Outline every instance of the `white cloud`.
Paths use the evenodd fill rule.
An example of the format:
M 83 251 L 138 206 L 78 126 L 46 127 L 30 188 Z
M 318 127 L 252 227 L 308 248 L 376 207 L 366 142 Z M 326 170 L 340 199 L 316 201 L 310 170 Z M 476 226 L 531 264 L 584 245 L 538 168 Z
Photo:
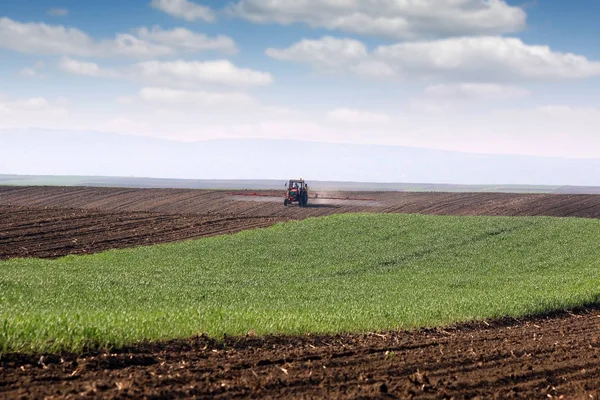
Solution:
M 293 109 L 283 106 L 264 106 L 263 109 L 271 116 L 295 117 L 302 116 L 302 112 L 298 110 Z
M 19 99 L 11 99 L 4 97 L 0 97 L 0 128 L 7 128 L 31 126 L 32 123 L 43 125 L 47 124 L 51 126 L 56 123 L 64 123 L 69 115 L 69 113 L 66 107 L 67 103 L 65 99 L 60 98 L 52 100 L 42 97 L 34 97 Z
M 52 8 L 48 10 L 48 15 L 53 16 L 58 16 L 62 17 L 63 16 L 67 16 L 69 12 L 68 9 L 60 8 Z
M 520 39 L 488 36 L 474 37 L 465 37 L 428 41 L 409 42 L 379 47 L 369 54 L 362 51 L 349 52 L 349 49 L 364 49 L 360 42 L 348 39 L 337 39 L 326 36 L 319 40 L 304 40 L 282 50 L 268 49 L 267 54 L 274 58 L 311 64 L 315 69 L 330 69 L 334 68 L 338 71 L 347 71 L 371 77 L 394 77 L 455 80 L 461 81 L 468 80 L 475 82 L 514 81 L 543 81 L 584 78 L 600 75 L 600 62 L 590 61 L 586 57 L 569 53 L 556 52 L 547 46 L 533 46 L 523 43 Z
M 561 105 L 551 105 L 549 106 L 545 106 L 539 107 L 534 111 L 543 113 L 551 117 L 555 118 L 574 117 L 581 120 L 592 119 L 600 122 L 600 109 L 595 108 L 591 107 L 581 108 L 574 107 Z
M 75 107 L 67 113 L 65 102 L 43 98 L 9 99 L 0 95 L 0 127 L 38 127 L 64 130 L 71 129 L 102 131 L 186 141 L 204 140 L 222 138 L 247 138 L 256 137 L 276 139 L 312 140 L 324 142 L 353 143 L 423 147 L 478 153 L 520 154 L 567 157 L 597 157 L 600 144 L 597 129 L 600 124 L 600 108 L 581 108 L 565 105 L 497 110 L 465 108 L 437 114 L 433 118 L 430 113 L 398 108 L 390 121 L 339 124 L 318 113 L 303 112 L 274 114 L 278 106 L 264 106 L 258 101 L 247 105 L 244 97 L 228 96 L 233 93 L 219 92 L 224 97 L 212 96 L 219 93 L 188 90 L 176 90 L 150 87 L 135 94 L 127 104 L 111 103 L 96 104 L 88 109 L 84 107 Z M 380 110 L 374 108 L 363 112 L 381 114 Z
M 437 99 L 460 100 L 504 100 L 517 99 L 527 97 L 531 94 L 528 90 L 515 86 L 486 83 L 462 83 L 458 84 L 441 84 L 429 86 L 424 91 L 426 96 Z
M 515 127 L 521 126 L 523 130 L 529 130 L 545 132 L 549 135 L 555 135 L 559 132 L 567 137 L 574 137 L 580 132 L 587 132 L 595 130 L 600 126 L 600 109 L 592 107 L 576 107 L 564 105 L 549 105 L 528 109 L 510 109 L 496 110 L 493 115 L 503 121 L 501 126 L 510 126 L 512 131 Z M 589 143 L 579 143 L 583 145 L 592 145 L 593 149 L 589 149 L 597 152 L 598 148 L 593 146 L 591 142 Z
M 497 101 L 516 100 L 530 96 L 531 92 L 523 88 L 516 86 L 495 84 L 491 83 L 458 83 L 456 84 L 439 84 L 426 87 L 422 96 L 412 99 L 409 103 L 412 110 L 423 112 L 432 113 L 456 112 L 460 108 L 467 107 L 471 108 L 481 106 L 482 102 Z
M 137 63 L 132 67 L 130 72 L 131 76 L 154 85 L 182 87 L 213 85 L 222 85 L 235 87 L 240 86 L 263 86 L 270 85 L 273 81 L 272 76 L 268 73 L 237 67 L 227 60 L 205 61 L 207 62 L 177 60 L 168 62 L 150 61 Z
M 343 69 L 360 75 L 375 78 L 389 78 L 396 75 L 396 71 L 387 63 L 370 58 L 367 47 L 360 41 L 347 38 L 338 38 L 326 36 L 316 40 L 304 39 L 285 49 L 268 48 L 265 52 L 269 57 L 279 60 L 308 64 L 321 71 L 328 72 L 338 72 Z
M 493 111 L 489 117 L 493 124 L 490 128 L 494 131 L 505 141 L 506 145 L 494 151 L 499 152 L 544 155 L 563 157 L 576 157 L 599 158 L 600 140 L 597 133 L 600 122 L 600 109 L 591 107 L 576 107 L 564 105 L 551 105 L 532 108 L 509 109 Z
M 208 7 L 199 5 L 188 0 L 152 0 L 151 6 L 177 18 L 183 19 L 190 22 L 200 20 L 207 22 L 213 22 L 216 18 L 214 12 Z
M 229 36 L 221 35 L 214 37 L 209 37 L 204 34 L 198 34 L 184 28 L 175 28 L 171 30 L 163 30 L 160 26 L 155 26 L 150 29 L 143 27 L 136 30 L 137 35 L 141 39 L 160 44 L 184 51 L 191 52 L 198 52 L 210 50 L 217 50 L 226 53 L 235 53 L 238 51 L 235 43 Z
M 18 73 L 18 75 L 25 77 L 31 78 L 36 77 L 40 77 L 42 76 L 39 71 L 45 68 L 45 64 L 43 61 L 39 61 L 35 63 L 33 67 L 26 67 L 21 69 Z
M 326 36 L 318 40 L 303 40 L 285 49 L 280 50 L 272 48 L 266 49 L 266 54 L 271 57 L 280 60 L 291 61 L 311 64 L 318 68 L 328 69 L 328 68 L 345 66 L 355 64 L 366 58 L 368 55 L 367 47 L 359 41 L 351 39 L 340 39 L 328 36 Z
M 600 62 L 592 62 L 583 56 L 552 51 L 549 46 L 530 46 L 515 38 L 493 37 L 463 37 L 426 42 L 428 41 L 405 43 L 388 46 L 380 46 L 374 51 L 373 56 L 394 66 L 400 73 L 439 76 L 462 79 L 467 76 L 477 80 L 494 78 L 500 80 L 524 79 L 529 80 L 546 80 L 584 78 L 600 75 Z
M 115 41 L 103 45 L 108 49 L 102 51 L 100 54 L 124 55 L 124 56 L 140 58 L 148 58 L 172 55 L 176 54 L 176 50 L 171 47 L 153 43 L 136 37 L 131 34 L 121 33 L 116 35 Z
M 50 103 L 45 98 L 41 97 L 36 97 L 34 98 L 30 98 L 23 100 L 19 100 L 9 103 L 13 109 L 18 110 L 35 110 L 46 109 L 50 107 Z
M 458 103 L 446 100 L 438 100 L 427 98 L 415 98 L 410 101 L 409 104 L 410 109 L 416 112 L 419 112 L 431 114 L 441 114 L 457 110 L 464 105 Z
M 42 23 L 22 23 L 6 18 L 0 18 L 0 47 L 6 48 L 24 53 L 43 54 L 65 54 L 90 55 L 90 50 L 98 45 L 91 38 L 81 31 L 77 29 L 68 28 L 58 25 L 49 25 Z
M 373 124 L 390 122 L 391 118 L 385 113 L 374 112 L 345 108 L 339 108 L 328 113 L 327 115 L 329 120 L 340 123 L 359 124 Z
M 19 75 L 25 77 L 33 77 L 37 76 L 37 73 L 35 69 L 31 68 L 24 68 L 19 71 Z
M 263 86 L 271 85 L 273 78 L 269 73 L 238 67 L 227 60 L 206 61 L 206 62 L 180 60 L 164 62 L 154 60 L 136 63 L 132 65 L 118 69 L 106 68 L 102 67 L 96 63 L 81 61 L 65 57 L 59 63 L 59 68 L 65 72 L 72 74 L 93 77 L 123 78 L 132 81 L 140 81 L 155 86 L 161 86 L 184 89 L 213 86 L 242 87 Z
M 235 51 L 235 44 L 232 39 L 226 36 L 219 36 L 212 38 L 205 35 L 195 33 L 183 28 L 175 28 L 171 30 L 164 30 L 159 27 L 148 28 L 140 28 L 132 33 L 117 33 L 113 40 L 96 40 L 77 28 L 67 28 L 61 25 L 50 25 L 42 23 L 22 23 L 6 18 L 0 18 L 0 48 L 4 48 L 27 54 L 54 54 L 66 56 L 93 57 L 114 57 L 123 56 L 137 58 L 151 58 L 167 56 L 173 56 L 181 52 L 197 52 L 207 50 L 218 50 L 231 53 Z
M 123 128 L 123 133 L 132 133 L 136 123 L 140 126 L 134 133 L 145 136 L 149 135 L 177 140 L 190 141 L 223 138 L 258 138 L 312 140 L 324 142 L 353 143 L 423 147 L 478 153 L 522 154 L 565 157 L 598 157 L 600 142 L 596 130 L 600 123 L 600 110 L 591 108 L 581 109 L 564 106 L 555 106 L 530 109 L 511 109 L 500 111 L 474 113 L 468 110 L 438 114 L 434 119 L 428 112 L 400 112 L 389 122 L 341 125 L 336 122 L 322 121 L 316 116 L 300 118 L 289 117 L 275 121 L 258 108 L 251 108 L 251 112 L 238 114 L 233 119 L 230 113 L 223 113 L 222 117 L 211 121 L 210 113 L 194 112 L 182 112 L 173 115 L 147 111 L 128 116 L 130 124 Z M 180 109 L 179 104 L 171 104 L 172 110 Z M 258 112 L 261 117 L 254 119 L 253 115 Z
M 59 68 L 64 71 L 71 74 L 78 75 L 93 77 L 115 77 L 119 76 L 118 72 L 112 69 L 102 68 L 97 64 L 90 62 L 85 62 L 65 57 L 59 61 Z
M 50 25 L 42 23 L 22 23 L 6 18 L 0 18 L 0 47 L 28 54 L 48 54 L 69 55 L 90 57 L 95 56 L 99 57 L 114 56 L 151 57 L 170 55 L 174 52 L 171 48 L 165 46 L 153 44 L 139 39 L 130 34 L 117 34 L 114 40 L 106 40 L 98 41 L 93 39 L 81 30 L 74 28 L 66 28 L 61 25 Z
M 366 60 L 358 63 L 350 67 L 350 71 L 360 76 L 366 77 L 374 79 L 388 79 L 396 77 L 397 74 L 393 67 L 385 62 L 376 60 Z
M 421 0 L 417 1 L 377 0 L 364 1 L 354 0 L 240 0 L 235 4 L 230 6 L 229 10 L 231 14 L 256 23 L 277 23 L 285 25 L 296 23 L 305 23 L 312 27 L 368 35 L 372 35 L 400 39 L 408 39 L 420 37 L 439 37 L 507 33 L 521 31 L 526 25 L 526 14 L 521 8 L 509 5 L 503 0 Z
M 148 103 L 161 104 L 172 106 L 183 106 L 206 107 L 229 105 L 240 106 L 257 104 L 256 102 L 249 94 L 238 92 L 216 92 L 176 90 L 165 88 L 146 87 L 139 92 L 137 99 Z

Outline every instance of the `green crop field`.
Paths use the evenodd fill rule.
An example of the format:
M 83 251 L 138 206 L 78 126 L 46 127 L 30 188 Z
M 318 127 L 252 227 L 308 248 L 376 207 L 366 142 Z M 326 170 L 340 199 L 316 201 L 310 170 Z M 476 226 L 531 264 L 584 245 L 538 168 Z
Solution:
M 185 337 L 205 333 L 212 336 L 273 333 L 289 334 L 378 331 L 433 326 L 477 319 L 527 315 L 599 302 L 600 294 L 600 221 L 583 219 L 425 216 L 415 215 L 347 214 L 280 224 L 273 227 L 231 235 L 135 249 L 117 250 L 86 256 L 71 256 L 56 260 L 16 259 L 0 262 L 0 352 L 77 351 L 89 346 L 117 346 L 138 341 Z

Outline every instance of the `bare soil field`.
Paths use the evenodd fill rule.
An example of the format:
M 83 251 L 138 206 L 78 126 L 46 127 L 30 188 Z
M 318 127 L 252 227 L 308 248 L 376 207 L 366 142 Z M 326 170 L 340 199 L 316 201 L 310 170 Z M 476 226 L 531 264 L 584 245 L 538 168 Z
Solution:
M 144 212 L 110 212 L 98 210 L 45 208 L 45 209 L 0 205 L 0 260 L 17 257 L 55 258 L 71 254 L 89 254 L 110 249 L 141 246 L 237 232 L 246 229 L 266 227 L 284 219 L 280 217 L 220 216 L 187 215 Z
M 349 212 L 414 213 L 449 215 L 547 216 L 600 218 L 600 195 L 513 194 L 491 193 L 412 193 L 390 192 L 321 192 L 313 195 L 308 207 L 282 206 L 282 192 L 265 191 L 259 192 L 247 191 L 245 197 L 238 192 L 183 189 L 143 189 L 64 187 L 0 187 L 0 259 L 15 257 L 33 257 L 52 258 L 73 254 L 87 254 L 113 248 L 133 247 L 215 235 L 268 226 L 280 221 Z
M 308 207 L 283 207 L 283 191 L 245 192 L 250 196 L 239 196 L 241 192 L 182 189 L 143 189 L 76 187 L 0 187 L 0 205 L 12 205 L 36 208 L 75 208 L 110 211 L 142 211 L 173 214 L 230 215 L 269 217 L 302 218 L 342 212 L 383 212 L 452 215 L 465 215 L 546 216 L 600 218 L 600 195 L 479 193 L 443 193 L 433 192 L 421 193 L 399 192 L 321 192 L 312 194 Z M 254 201 L 262 196 L 251 196 L 255 193 L 260 195 L 281 196 L 280 202 L 266 201 Z M 337 200 L 322 201 L 324 197 L 333 197 Z M 362 201 L 352 200 L 356 198 L 374 199 Z M 319 198 L 313 201 L 316 194 Z
M 329 336 L 227 338 L 222 344 L 205 337 L 159 343 L 150 343 L 116 351 L 38 356 L 7 355 L 0 361 L 0 398 L 73 398 L 77 397 L 218 398 L 262 397 L 267 398 L 488 398 L 492 397 L 545 398 L 599 398 L 600 391 L 600 311 L 589 310 L 521 321 L 500 321 L 433 330 Z M 256 200 L 259 196 L 233 196 L 232 192 L 177 189 L 137 189 L 64 187 L 0 187 L 0 260 L 15 257 L 55 257 L 214 235 L 267 226 L 280 221 L 345 212 L 390 212 L 459 215 L 547 216 L 600 218 L 600 195 L 497 194 L 493 193 L 400 193 L 394 192 L 326 193 L 323 197 L 338 197 L 335 201 L 318 200 L 306 208 L 286 207 L 273 201 Z M 281 196 L 281 192 L 260 192 L 261 196 Z M 375 198 L 363 204 L 352 197 Z
M 66 354 L 40 357 L 11 355 L 0 360 L 0 397 L 17 398 L 245 398 L 457 398 L 567 398 L 596 399 L 600 394 L 600 311 L 590 310 L 520 321 L 510 320 L 465 325 L 443 329 L 358 335 L 226 338 L 222 343 L 203 337 L 159 343 L 148 343 L 117 351 L 79 355 Z

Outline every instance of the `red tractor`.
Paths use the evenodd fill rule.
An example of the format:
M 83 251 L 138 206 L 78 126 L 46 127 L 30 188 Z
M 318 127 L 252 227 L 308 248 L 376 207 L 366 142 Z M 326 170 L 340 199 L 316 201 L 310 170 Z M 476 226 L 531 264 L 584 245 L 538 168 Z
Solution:
M 292 179 L 285 185 L 287 189 L 284 195 L 284 206 L 290 205 L 296 201 L 300 207 L 306 206 L 308 203 L 309 187 L 303 179 L 296 180 Z

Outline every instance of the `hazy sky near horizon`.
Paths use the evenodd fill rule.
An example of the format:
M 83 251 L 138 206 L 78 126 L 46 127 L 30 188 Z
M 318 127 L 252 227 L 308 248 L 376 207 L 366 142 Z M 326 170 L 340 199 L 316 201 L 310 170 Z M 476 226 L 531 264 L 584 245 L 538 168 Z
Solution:
M 501 0 L 234 0 L 228 1 L 190 0 L 5 0 L 0 3 L 0 129 L 35 128 L 107 132 L 184 141 L 231 138 L 267 138 L 424 147 L 467 152 L 589 158 L 600 158 L 600 8 L 600 1 L 578 0 L 505 1 Z

